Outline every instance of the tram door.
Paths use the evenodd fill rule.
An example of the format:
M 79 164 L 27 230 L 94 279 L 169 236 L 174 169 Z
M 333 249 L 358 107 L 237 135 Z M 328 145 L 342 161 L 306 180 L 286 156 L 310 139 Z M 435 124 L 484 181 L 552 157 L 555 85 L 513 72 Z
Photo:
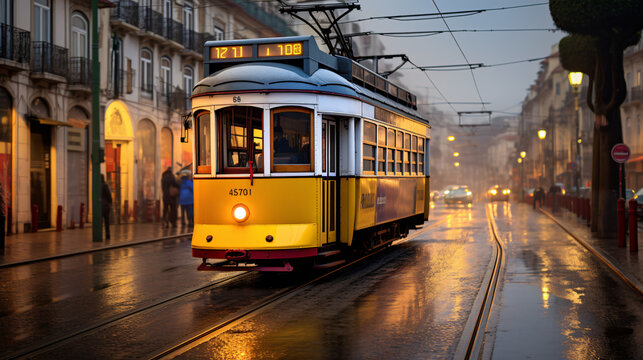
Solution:
M 337 241 L 337 220 L 338 216 L 337 187 L 337 156 L 338 152 L 337 131 L 337 126 L 335 121 L 328 119 L 323 119 L 322 122 L 322 208 L 322 231 L 323 243 L 333 243 Z

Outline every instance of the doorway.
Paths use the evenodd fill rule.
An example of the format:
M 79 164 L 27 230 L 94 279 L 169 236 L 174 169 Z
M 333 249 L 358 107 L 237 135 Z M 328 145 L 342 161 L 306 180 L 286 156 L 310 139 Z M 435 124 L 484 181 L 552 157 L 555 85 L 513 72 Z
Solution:
M 322 123 L 322 243 L 327 244 L 337 242 L 338 194 L 337 159 L 338 155 L 337 124 L 335 120 L 328 118 L 323 118 Z
M 30 179 L 31 205 L 37 205 L 38 211 L 37 225 L 39 229 L 42 229 L 51 227 L 50 217 L 51 201 L 51 127 L 39 123 L 35 121 L 31 123 L 30 148 L 31 153 L 30 168 Z

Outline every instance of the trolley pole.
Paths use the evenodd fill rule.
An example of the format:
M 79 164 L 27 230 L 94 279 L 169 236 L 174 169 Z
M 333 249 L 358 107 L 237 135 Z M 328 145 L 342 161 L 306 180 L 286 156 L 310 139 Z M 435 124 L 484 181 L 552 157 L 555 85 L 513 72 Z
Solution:
M 91 121 L 92 131 L 91 141 L 92 181 L 92 238 L 93 242 L 102 242 L 102 215 L 101 190 L 102 186 L 100 176 L 100 162 L 101 164 L 100 144 L 99 96 L 100 76 L 99 62 L 98 60 L 99 54 L 98 23 L 98 0 L 92 0 L 91 4 L 92 8 L 92 117 Z

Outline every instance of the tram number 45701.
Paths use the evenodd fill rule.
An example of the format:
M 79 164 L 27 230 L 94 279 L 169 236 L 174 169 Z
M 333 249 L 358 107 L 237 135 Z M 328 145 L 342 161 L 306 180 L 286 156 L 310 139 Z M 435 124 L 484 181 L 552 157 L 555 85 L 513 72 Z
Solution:
M 250 196 L 251 194 L 251 190 L 253 189 L 244 189 L 240 188 L 238 189 L 230 189 L 229 194 L 231 196 Z

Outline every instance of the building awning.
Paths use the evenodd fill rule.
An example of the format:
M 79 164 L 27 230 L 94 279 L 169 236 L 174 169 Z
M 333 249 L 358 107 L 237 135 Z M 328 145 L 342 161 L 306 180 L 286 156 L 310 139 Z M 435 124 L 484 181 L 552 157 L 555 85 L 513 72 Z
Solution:
M 69 123 L 51 119 L 47 118 L 43 118 L 34 116 L 27 116 L 27 120 L 31 121 L 32 122 L 36 122 L 42 125 L 57 126 L 63 126 L 70 127 L 73 126 L 69 124 Z

